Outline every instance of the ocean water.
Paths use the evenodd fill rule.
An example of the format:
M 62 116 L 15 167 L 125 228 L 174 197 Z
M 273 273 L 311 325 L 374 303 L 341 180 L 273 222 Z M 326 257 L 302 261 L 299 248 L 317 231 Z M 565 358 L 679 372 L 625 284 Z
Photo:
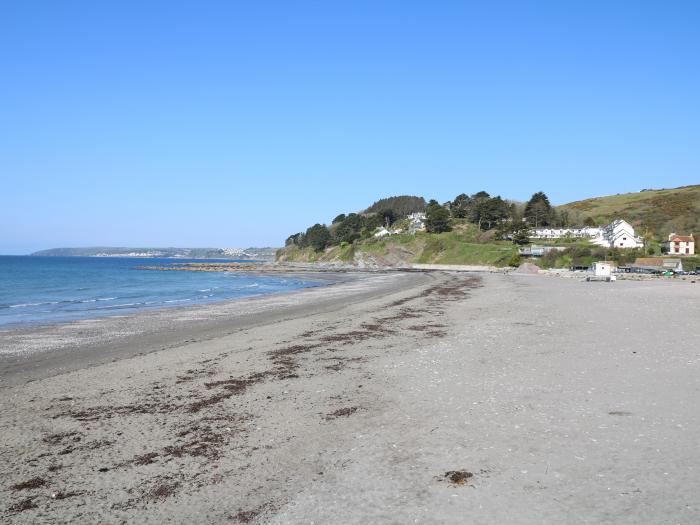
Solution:
M 155 271 L 136 269 L 141 265 L 164 266 L 190 261 L 185 259 L 60 257 L 0 256 L 0 329 L 33 324 L 48 324 L 83 319 L 126 314 L 146 309 L 189 305 L 290 291 L 323 283 L 281 276 L 262 276 L 217 272 Z M 191 262 L 207 262 L 201 259 Z

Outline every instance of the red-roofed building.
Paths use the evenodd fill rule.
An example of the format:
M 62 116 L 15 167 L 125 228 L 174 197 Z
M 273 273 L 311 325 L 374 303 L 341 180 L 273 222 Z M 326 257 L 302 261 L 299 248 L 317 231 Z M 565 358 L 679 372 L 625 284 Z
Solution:
M 677 255 L 695 255 L 695 240 L 693 235 L 685 236 L 673 233 L 669 235 L 668 240 L 662 244 L 662 252 Z

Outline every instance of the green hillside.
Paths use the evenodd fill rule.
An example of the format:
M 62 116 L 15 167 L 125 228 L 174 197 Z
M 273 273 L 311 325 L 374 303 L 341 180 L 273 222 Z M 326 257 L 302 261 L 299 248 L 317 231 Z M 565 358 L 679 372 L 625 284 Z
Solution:
M 358 240 L 351 244 L 347 243 L 317 251 L 310 247 L 287 246 L 277 252 L 277 261 L 312 262 L 336 262 L 360 264 L 390 266 L 418 263 L 507 266 L 516 250 L 510 241 L 497 241 L 493 239 L 493 232 L 479 232 L 475 226 L 462 221 L 455 221 L 454 231 L 436 234 L 418 233 L 414 235 L 404 234 Z
M 433 200 L 426 207 L 426 226 L 436 232 L 411 234 L 404 233 L 375 238 L 372 233 L 383 224 L 391 224 L 392 228 L 406 232 L 410 223 L 405 214 L 422 207 L 425 200 L 419 197 L 403 196 L 382 199 L 360 214 L 342 214 L 335 218 L 330 226 L 317 224 L 288 238 L 285 247 L 277 252 L 277 261 L 340 262 L 362 265 L 399 265 L 415 263 L 468 264 L 503 266 L 517 263 L 516 246 L 506 239 L 511 232 L 517 240 L 517 231 L 527 227 L 523 221 L 528 218 L 531 228 L 533 213 L 548 220 L 551 226 L 580 226 L 591 221 L 602 226 L 619 217 L 630 222 L 647 243 L 643 252 L 626 251 L 618 253 L 603 249 L 593 251 L 586 240 L 559 239 L 553 243 L 571 249 L 569 253 L 560 252 L 555 260 L 543 259 L 541 263 L 557 267 L 570 265 L 573 259 L 607 258 L 618 262 L 660 250 L 659 242 L 672 232 L 700 236 L 700 184 L 672 189 L 652 190 L 588 199 L 567 204 L 552 209 L 545 194 L 537 192 L 526 205 L 518 205 L 481 192 L 468 197 L 465 193 L 443 207 Z M 429 227 L 431 206 L 445 216 L 446 228 Z
M 580 213 L 583 218 L 590 217 L 598 224 L 608 223 L 615 218 L 622 218 L 634 225 L 643 236 L 649 234 L 661 238 L 671 232 L 700 234 L 700 184 L 672 189 L 646 190 L 640 192 L 593 198 L 574 202 L 558 207 L 559 211 L 564 209 Z

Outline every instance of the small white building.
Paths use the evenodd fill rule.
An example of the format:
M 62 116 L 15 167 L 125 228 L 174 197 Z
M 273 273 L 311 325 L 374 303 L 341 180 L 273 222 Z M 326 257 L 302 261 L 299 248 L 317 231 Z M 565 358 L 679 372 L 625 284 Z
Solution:
M 613 270 L 613 266 L 611 262 L 603 261 L 593 262 L 592 271 L 596 277 L 611 277 Z
M 376 238 L 380 238 L 391 234 L 391 232 L 384 227 L 381 227 L 372 235 Z
M 668 236 L 668 240 L 662 243 L 662 252 L 675 255 L 695 255 L 695 239 L 693 235 L 685 236 L 672 233 Z

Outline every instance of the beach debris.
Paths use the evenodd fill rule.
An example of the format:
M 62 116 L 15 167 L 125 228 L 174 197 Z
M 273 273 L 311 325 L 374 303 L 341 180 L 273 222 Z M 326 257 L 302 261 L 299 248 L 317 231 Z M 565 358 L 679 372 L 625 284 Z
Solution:
M 162 501 L 173 495 L 179 485 L 178 481 L 173 481 L 165 480 L 154 487 L 146 496 L 146 500 L 157 501 Z
M 69 432 L 62 432 L 49 435 L 45 436 L 43 439 L 44 442 L 51 445 L 55 445 L 62 444 L 66 440 L 70 439 L 70 441 L 75 442 L 79 442 L 82 438 L 82 434 L 75 431 Z
M 151 464 L 155 462 L 155 458 L 159 457 L 159 454 L 155 452 L 151 452 L 145 454 L 136 456 L 133 460 L 133 464 L 141 466 L 143 465 L 147 465 Z
M 353 414 L 359 410 L 359 407 L 354 406 L 352 407 L 347 407 L 339 409 L 325 416 L 325 420 L 330 420 L 335 419 L 339 417 L 347 417 Z
M 8 511 L 15 512 L 21 512 L 39 507 L 34 501 L 34 498 L 30 497 L 23 500 L 9 507 Z
M 83 491 L 69 491 L 67 492 L 55 492 L 51 494 L 51 498 L 57 500 L 61 500 L 82 495 L 86 493 Z
M 12 486 L 12 489 L 16 491 L 32 489 L 38 488 L 44 486 L 46 483 L 46 479 L 39 477 L 34 477 L 24 482 L 18 483 Z
M 229 516 L 230 519 L 239 523 L 251 523 L 262 514 L 268 512 L 273 511 L 277 508 L 272 503 L 268 502 L 261 505 L 255 508 L 248 510 L 239 509 L 237 513 L 233 516 Z
M 473 473 L 469 472 L 465 470 L 458 470 L 456 471 L 449 471 L 445 472 L 444 477 L 446 479 L 452 484 L 457 485 L 466 485 L 470 479 L 474 476 Z
M 259 512 L 256 508 L 255 510 L 247 510 L 249 511 L 239 510 L 233 519 L 240 523 L 250 523 L 258 516 Z

